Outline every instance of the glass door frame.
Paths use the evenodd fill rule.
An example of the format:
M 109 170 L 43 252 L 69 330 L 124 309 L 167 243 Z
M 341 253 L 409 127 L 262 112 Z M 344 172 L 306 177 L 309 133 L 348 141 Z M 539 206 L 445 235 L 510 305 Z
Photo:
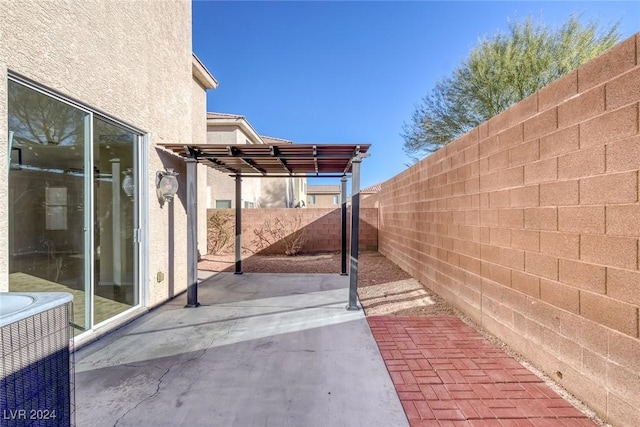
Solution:
M 84 121 L 85 128 L 84 161 L 84 222 L 83 226 L 85 259 L 84 272 L 85 288 L 85 330 L 74 337 L 77 339 L 89 335 L 97 328 L 129 314 L 130 312 L 148 304 L 148 249 L 148 230 L 149 208 L 148 204 L 141 201 L 148 200 L 149 186 L 145 177 L 149 168 L 149 162 L 146 154 L 149 146 L 149 138 L 148 133 L 128 124 L 118 120 L 100 111 L 45 87 L 27 78 L 8 71 L 7 79 L 79 110 L 86 114 Z M 113 124 L 135 134 L 134 160 L 135 168 L 133 176 L 134 182 L 134 214 L 135 218 L 134 239 L 134 268 L 135 292 L 137 292 L 137 303 L 128 309 L 99 323 L 94 323 L 95 260 L 94 239 L 95 226 L 94 221 L 94 197 L 95 193 L 93 159 L 93 128 L 94 117 Z M 7 179 L 7 188 L 9 184 Z

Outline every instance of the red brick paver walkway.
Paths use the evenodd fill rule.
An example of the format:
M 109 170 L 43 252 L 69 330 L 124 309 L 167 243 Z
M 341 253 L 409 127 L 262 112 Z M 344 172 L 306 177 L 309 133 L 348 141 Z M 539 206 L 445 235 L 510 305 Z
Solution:
M 538 377 L 456 317 L 418 317 L 375 316 L 367 318 L 406 414 L 412 427 L 461 426 L 519 426 L 596 426 L 587 417 L 552 390 Z

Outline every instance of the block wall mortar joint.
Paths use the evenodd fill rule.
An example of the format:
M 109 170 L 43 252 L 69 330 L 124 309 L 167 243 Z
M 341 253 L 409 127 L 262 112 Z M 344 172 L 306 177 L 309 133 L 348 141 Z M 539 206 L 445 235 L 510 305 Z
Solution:
M 582 126 L 579 125 L 581 124 L 577 124 L 577 131 L 578 145 L 578 149 L 582 148 L 581 139 L 582 141 L 582 135 L 581 137 L 582 131 Z M 606 166 L 606 163 L 605 164 Z
M 579 289 L 578 292 L 578 314 L 583 317 L 584 317 L 581 306 L 582 299 L 582 295 L 584 291 Z

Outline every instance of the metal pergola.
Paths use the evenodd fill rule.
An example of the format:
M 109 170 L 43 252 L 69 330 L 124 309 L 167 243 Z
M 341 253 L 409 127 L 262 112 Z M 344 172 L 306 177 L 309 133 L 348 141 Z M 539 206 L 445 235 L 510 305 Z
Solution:
M 196 164 L 202 164 L 235 177 L 235 192 L 236 198 L 235 217 L 235 274 L 242 274 L 242 209 L 241 202 L 242 178 L 260 177 L 286 177 L 341 178 L 341 275 L 347 275 L 346 251 L 347 201 L 347 175 L 352 175 L 350 268 L 348 310 L 358 310 L 357 297 L 359 221 L 360 187 L 360 168 L 363 158 L 368 157 L 369 144 L 255 144 L 239 145 L 183 144 L 158 144 L 184 158 L 186 162 L 187 202 L 187 260 L 188 268 L 187 307 L 199 307 L 197 291 L 197 183 Z

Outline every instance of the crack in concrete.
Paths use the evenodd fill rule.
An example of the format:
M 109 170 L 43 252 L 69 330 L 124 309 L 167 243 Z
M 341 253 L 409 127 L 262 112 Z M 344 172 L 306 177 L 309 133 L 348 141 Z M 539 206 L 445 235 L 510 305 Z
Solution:
M 201 359 L 212 346 L 219 337 L 214 337 L 211 341 L 203 350 L 199 350 L 201 354 L 188 359 L 176 362 L 167 368 L 163 374 L 157 380 L 156 390 L 152 394 L 141 400 L 134 406 L 128 410 L 115 421 L 114 426 L 115 427 L 130 413 L 137 409 L 142 404 L 152 399 L 159 394 L 165 377 L 174 367 Z M 132 364 L 123 364 L 124 366 L 133 367 L 140 367 L 151 366 L 158 369 L 163 369 L 154 365 L 137 366 Z M 223 336 L 229 335 L 230 333 L 231 326 L 228 326 L 226 332 Z
M 166 369 L 166 371 L 162 374 L 158 380 L 155 392 L 149 396 L 143 399 L 139 402 L 133 407 L 128 410 L 122 415 L 118 418 L 114 424 L 114 427 L 117 427 L 120 421 L 125 417 L 131 412 L 138 408 L 140 405 L 156 396 L 159 392 L 162 385 L 162 382 L 164 378 L 175 365 L 179 364 L 179 362 Z

